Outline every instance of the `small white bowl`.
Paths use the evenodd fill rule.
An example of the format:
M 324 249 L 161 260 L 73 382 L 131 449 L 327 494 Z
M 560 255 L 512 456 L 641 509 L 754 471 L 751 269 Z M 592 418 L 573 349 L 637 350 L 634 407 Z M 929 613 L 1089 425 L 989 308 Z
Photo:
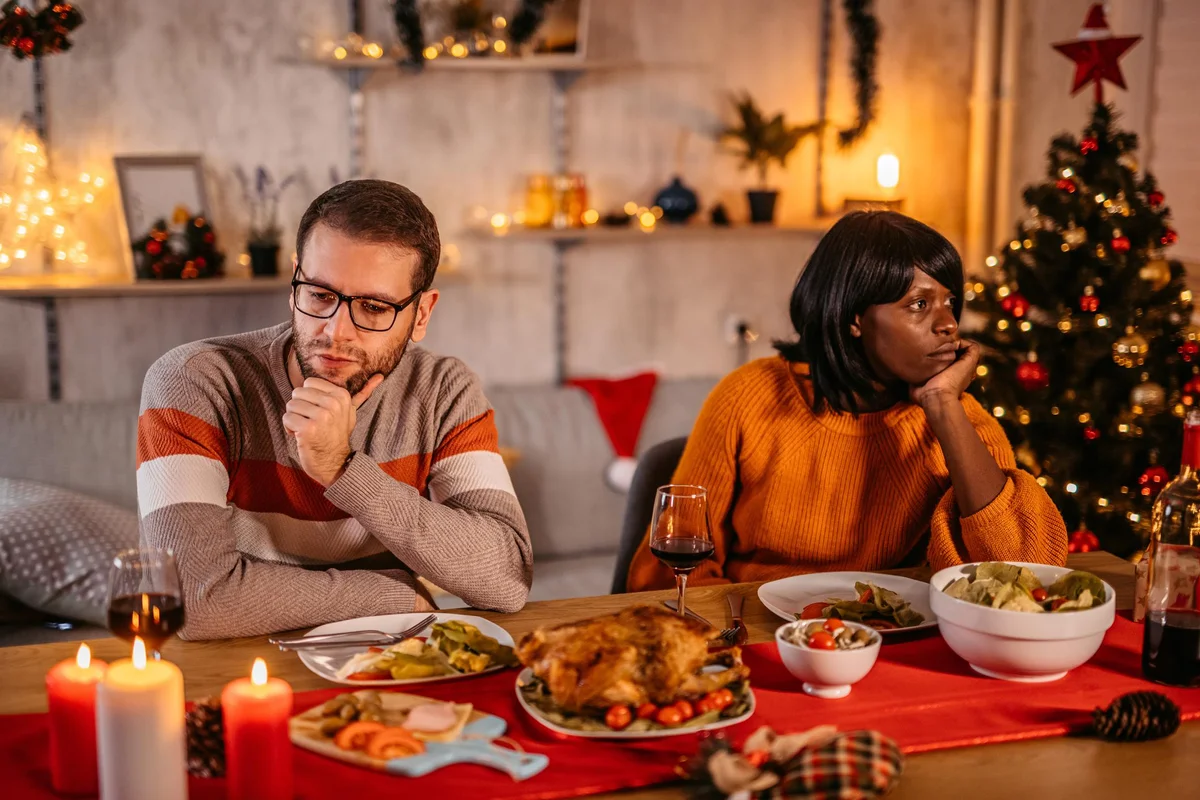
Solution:
M 1033 683 L 1057 680 L 1095 655 L 1115 617 L 1115 591 L 1105 582 L 1106 600 L 1102 605 L 1088 609 L 1058 613 L 1036 613 L 995 609 L 951 597 L 942 590 L 959 577 L 968 576 L 977 564 L 966 564 L 941 570 L 930 580 L 930 603 L 938 618 L 940 632 L 950 648 L 980 674 L 1004 680 Z M 1046 587 L 1071 570 L 1067 568 L 1020 562 L 1005 562 L 1029 568 Z
M 785 633 L 796 628 L 803 629 L 816 620 L 801 620 L 780 626 L 774 635 L 783 664 L 792 675 L 803 681 L 802 689 L 807 694 L 824 699 L 836 699 L 846 697 L 851 692 L 851 685 L 859 681 L 869 673 L 877 660 L 882 640 L 878 632 L 868 626 L 853 622 L 843 623 L 852 630 L 868 630 L 874 635 L 872 641 L 864 647 L 852 650 L 822 650 L 792 643 L 785 638 Z

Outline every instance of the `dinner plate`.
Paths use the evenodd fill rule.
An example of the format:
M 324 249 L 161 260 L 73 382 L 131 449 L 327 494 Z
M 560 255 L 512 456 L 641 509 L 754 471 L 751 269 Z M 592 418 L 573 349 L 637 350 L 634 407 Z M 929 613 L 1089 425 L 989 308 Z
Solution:
M 750 688 L 750 705 L 746 712 L 740 715 L 700 726 L 643 731 L 584 731 L 574 730 L 557 724 L 543 717 L 537 709 L 528 703 L 521 691 L 521 686 L 534 677 L 531 668 L 524 668 L 520 673 L 514 686 L 518 701 L 523 710 L 535 721 L 549 730 L 562 735 L 580 738 L 597 739 L 626 739 L 630 740 L 664 738 L 692 734 L 724 728 L 740 723 L 752 716 L 756 709 L 756 698 Z
M 404 680 L 358 680 L 352 681 L 338 678 L 337 673 L 352 657 L 366 650 L 362 645 L 355 647 L 297 651 L 302 663 L 314 673 L 332 682 L 355 687 L 396 686 L 455 679 L 504 669 L 502 665 L 495 666 L 481 673 L 456 673 L 448 675 Z M 305 635 L 314 635 L 373 630 L 389 633 L 399 633 L 416 624 L 429 614 L 423 613 L 400 614 L 364 617 L 322 625 L 310 631 Z M 437 623 L 455 620 L 474 625 L 482 633 L 495 639 L 502 645 L 514 646 L 514 641 L 508 632 L 491 621 L 475 616 L 439 612 L 434 614 Z M 413 635 L 419 638 L 427 638 L 431 631 L 431 625 Z
M 823 602 L 833 598 L 851 600 L 856 598 L 855 582 L 869 582 L 897 593 L 910 603 L 912 608 L 925 618 L 922 624 L 905 628 L 879 631 L 885 636 L 901 632 L 925 629 L 937 625 L 937 619 L 931 607 L 929 597 L 929 584 L 901 576 L 862 572 L 826 572 L 793 576 L 763 584 L 758 590 L 758 597 L 769 610 L 785 620 L 794 621 L 805 606 L 815 602 Z

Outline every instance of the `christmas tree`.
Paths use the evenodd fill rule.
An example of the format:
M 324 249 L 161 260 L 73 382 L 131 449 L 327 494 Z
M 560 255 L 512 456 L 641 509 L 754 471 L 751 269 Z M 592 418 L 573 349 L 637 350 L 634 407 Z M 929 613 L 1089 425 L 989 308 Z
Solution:
M 988 258 L 989 274 L 970 279 L 966 287 L 967 306 L 983 315 L 983 329 L 972 334 L 985 349 L 971 391 L 1006 429 L 1020 465 L 1036 475 L 1064 515 L 1074 551 L 1101 548 L 1126 556 L 1143 546 L 1148 537 L 1152 500 L 1180 465 L 1183 414 L 1200 400 L 1200 327 L 1191 325 L 1192 301 L 1183 267 L 1163 254 L 1178 237 L 1169 224 L 1169 211 L 1152 175 L 1138 172 L 1136 135 L 1116 127 L 1113 108 L 1098 102 L 1081 138 L 1063 134 L 1051 142 L 1047 180 L 1023 191 L 1028 213 L 1001 254 Z

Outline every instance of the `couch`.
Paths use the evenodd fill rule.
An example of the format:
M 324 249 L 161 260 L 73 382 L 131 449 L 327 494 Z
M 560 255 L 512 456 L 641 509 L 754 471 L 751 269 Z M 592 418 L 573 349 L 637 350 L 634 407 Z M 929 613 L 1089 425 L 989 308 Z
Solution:
M 486 392 L 495 409 L 501 445 L 516 452 L 511 474 L 529 525 L 535 556 L 535 573 L 531 596 L 533 600 L 605 594 L 610 590 L 626 498 L 606 485 L 603 475 L 614 456 L 588 395 L 577 389 L 554 386 L 494 387 Z M 136 509 L 135 448 L 137 402 L 73 403 L 0 402 L 0 477 L 42 482 L 85 494 L 130 510 Z M 642 448 L 689 432 L 702 403 L 716 378 L 660 381 L 639 441 Z

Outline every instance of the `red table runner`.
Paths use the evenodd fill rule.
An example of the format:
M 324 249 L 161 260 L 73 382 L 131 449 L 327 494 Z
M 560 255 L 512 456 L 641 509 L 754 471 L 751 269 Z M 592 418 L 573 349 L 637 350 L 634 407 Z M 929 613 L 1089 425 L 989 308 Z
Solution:
M 1092 710 L 1129 691 L 1152 688 L 1167 694 L 1182 707 L 1184 719 L 1200 719 L 1200 690 L 1161 687 L 1141 679 L 1141 626 L 1119 616 L 1096 657 L 1061 680 L 1046 684 L 1018 684 L 986 678 L 973 672 L 936 634 L 884 646 L 878 664 L 846 699 L 830 701 L 807 697 L 779 661 L 774 644 L 753 645 L 744 651 L 759 707 L 752 719 L 725 732 L 736 744 L 763 724 L 785 733 L 831 722 L 843 730 L 874 728 L 894 738 L 907 753 L 1016 740 L 1060 736 L 1087 728 Z M 607 742 L 558 737 L 524 715 L 514 697 L 515 672 L 504 672 L 420 688 L 416 693 L 444 700 L 467 701 L 510 722 L 509 734 L 528 751 L 548 754 L 551 766 L 539 776 L 520 784 L 481 766 L 458 765 L 415 779 L 383 775 L 295 749 L 295 783 L 299 799 L 349 796 L 356 792 L 393 792 L 401 785 L 411 796 L 502 798 L 508 800 L 548 800 L 669 782 L 680 757 L 696 752 L 695 735 L 647 742 Z M 8 798 L 52 798 L 47 763 L 47 722 L 45 714 L 4 716 L 0 729 L 0 771 Z M 191 779 L 191 800 L 224 798 L 224 781 Z M 297 712 L 323 702 L 344 689 L 331 689 L 296 694 Z

